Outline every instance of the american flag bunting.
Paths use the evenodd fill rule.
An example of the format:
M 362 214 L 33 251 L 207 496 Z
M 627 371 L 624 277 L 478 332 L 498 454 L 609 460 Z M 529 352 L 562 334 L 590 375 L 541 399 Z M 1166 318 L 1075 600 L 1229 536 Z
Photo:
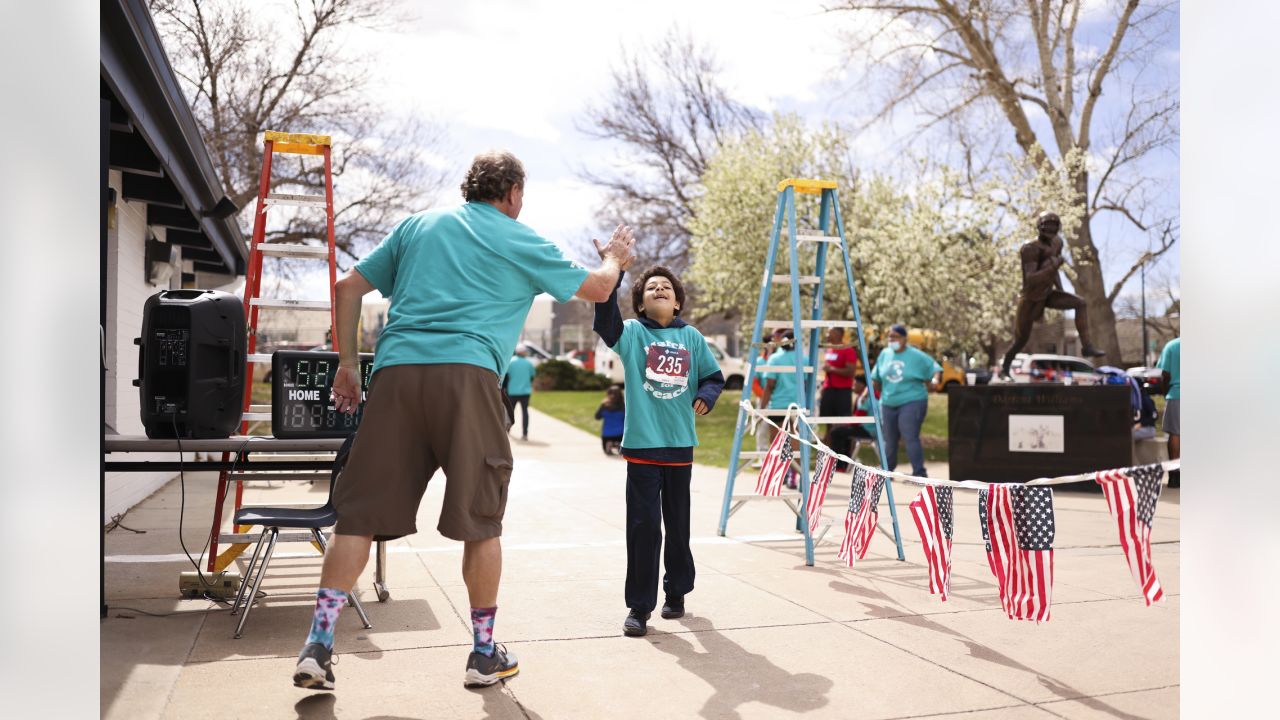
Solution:
M 757 495 L 775 497 L 780 496 L 786 476 L 790 469 L 793 453 L 790 436 L 785 432 L 786 422 L 775 436 L 764 458 L 758 478 L 756 489 Z
M 943 601 L 948 599 L 951 564 L 951 550 L 954 531 L 953 516 L 953 491 L 946 487 L 926 486 L 909 506 L 913 518 L 921 536 L 922 544 L 928 565 L 931 594 L 940 594 Z
M 806 511 L 811 536 L 816 531 L 821 518 L 821 512 L 826 493 L 833 475 L 837 461 L 834 453 L 822 452 L 815 470 L 814 476 L 809 490 Z
M 884 485 L 884 476 L 861 467 L 856 467 L 853 475 L 850 501 L 845 523 L 845 535 L 837 557 L 845 562 L 851 568 L 856 561 L 864 558 L 875 530 L 878 517 L 878 505 L 880 494 Z
M 1152 563 L 1150 539 L 1155 509 L 1161 489 L 1164 470 L 1159 464 L 1140 467 L 1099 472 L 1094 479 L 1102 486 L 1111 514 L 1117 520 L 1120 544 L 1123 549 L 1131 572 L 1148 606 L 1163 599 L 1163 592 Z
M 993 484 L 990 489 L 979 493 L 979 511 L 990 566 L 997 579 L 1002 605 L 1010 619 L 1032 620 L 1040 622 L 1049 620 L 1053 580 L 1053 542 L 1055 531 L 1052 489 L 1044 486 Z

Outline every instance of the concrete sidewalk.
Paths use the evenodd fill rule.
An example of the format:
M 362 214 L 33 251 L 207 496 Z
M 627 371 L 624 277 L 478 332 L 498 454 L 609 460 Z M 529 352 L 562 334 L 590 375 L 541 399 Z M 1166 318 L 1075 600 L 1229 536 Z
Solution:
M 495 635 L 520 657 L 521 675 L 501 685 L 477 691 L 462 688 L 463 669 L 471 641 L 467 599 L 460 572 L 461 546 L 434 533 L 444 484 L 439 475 L 430 486 L 419 516 L 420 533 L 389 545 L 390 602 L 378 603 L 372 591 L 372 562 L 359 588 L 374 627 L 366 631 L 348 608 L 337 629 L 337 692 L 315 694 L 292 687 L 290 675 L 310 620 L 321 560 L 303 544 L 280 545 L 242 639 L 232 639 L 234 620 L 220 604 L 177 598 L 178 573 L 192 569 L 177 542 L 179 488 L 176 480 L 129 513 L 123 523 L 146 534 L 117 529 L 107 536 L 109 617 L 101 623 L 101 714 L 111 718 L 780 718 L 798 716 L 821 718 L 1170 718 L 1178 715 L 1179 490 L 1163 490 L 1153 533 L 1154 562 L 1168 599 L 1146 608 L 1117 543 L 1117 531 L 1101 493 L 1058 492 L 1053 619 L 1042 625 L 1008 620 L 1002 611 L 982 546 L 973 491 L 957 491 L 952 595 L 946 603 L 931 595 L 918 536 L 906 507 L 918 489 L 894 485 L 907 562 L 898 562 L 891 538 L 878 532 L 866 559 L 850 570 L 835 559 L 850 485 L 845 474 L 827 495 L 826 514 L 838 522 L 808 568 L 793 516 L 780 502 L 750 502 L 730 520 L 728 539 L 715 536 L 725 479 L 723 469 L 694 466 L 692 536 L 699 579 L 681 621 L 652 620 L 646 638 L 623 637 L 625 462 L 601 455 L 598 438 L 534 412 L 529 442 L 512 442 L 516 459 L 504 537 L 504 574 Z M 185 545 L 197 554 L 208 531 L 215 477 L 186 477 Z M 247 503 L 323 500 L 328 486 L 293 483 L 245 490 Z M 749 493 L 755 479 L 743 475 L 738 490 Z M 890 528 L 887 505 L 881 504 L 880 526 Z

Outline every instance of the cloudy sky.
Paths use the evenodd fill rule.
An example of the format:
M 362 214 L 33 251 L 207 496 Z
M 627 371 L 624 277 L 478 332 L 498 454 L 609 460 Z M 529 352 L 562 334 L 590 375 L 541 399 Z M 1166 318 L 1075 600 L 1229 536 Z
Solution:
M 586 107 L 603 96 L 610 84 L 609 72 L 624 52 L 653 42 L 674 28 L 713 50 L 723 70 L 721 80 L 735 98 L 765 111 L 794 111 L 813 121 L 827 118 L 848 123 L 867 111 L 849 91 L 851 72 L 842 53 L 841 35 L 861 16 L 824 13 L 818 0 L 650 0 L 644 3 L 577 0 L 486 0 L 466 3 L 408 3 L 406 21 L 391 31 L 352 33 L 351 44 L 376 58 L 378 72 L 371 98 L 399 112 L 432 119 L 445 129 L 446 138 L 435 161 L 459 179 L 474 152 L 491 147 L 508 148 L 524 161 L 529 178 L 521 220 L 564 247 L 605 231 L 593 218 L 601 194 L 576 176 L 576 168 L 607 169 L 619 160 L 619 147 L 587 137 L 575 127 Z M 1088 0 L 1081 38 L 1083 44 L 1104 42 L 1110 25 L 1106 0 Z M 1176 23 L 1149 81 L 1177 83 L 1178 63 Z M 858 158 L 874 165 L 878 155 L 901 151 L 887 143 L 887 127 L 858 137 Z M 1108 274 L 1120 274 L 1119 261 L 1137 240 L 1120 224 L 1106 223 L 1105 230 L 1120 236 Z M 1155 167 L 1169 179 L 1170 202 L 1176 205 L 1178 157 L 1172 153 Z M 441 202 L 458 201 L 451 184 Z M 1176 275 L 1176 257 L 1166 263 Z

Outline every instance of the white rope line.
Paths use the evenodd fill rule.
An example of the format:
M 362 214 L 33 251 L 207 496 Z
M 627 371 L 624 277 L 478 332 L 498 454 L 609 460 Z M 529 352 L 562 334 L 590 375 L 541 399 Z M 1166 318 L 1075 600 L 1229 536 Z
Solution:
M 740 402 L 740 407 L 753 417 L 753 425 L 762 421 L 772 426 L 795 440 L 823 453 L 831 454 L 844 463 L 887 477 L 915 485 L 980 490 L 988 490 L 994 483 L 972 480 L 953 480 L 924 478 L 863 464 L 852 458 L 837 452 L 821 442 L 805 416 L 806 411 L 796 403 L 791 403 L 783 420 L 784 425 L 794 415 L 796 420 L 807 428 L 816 441 L 810 441 L 780 426 L 751 405 L 750 401 L 745 399 Z M 1050 478 L 1040 478 L 1017 484 L 1028 485 L 1055 485 L 1094 481 L 1097 472 L 1091 472 Z M 1180 460 L 1171 460 L 1159 464 L 1166 471 L 1180 469 Z

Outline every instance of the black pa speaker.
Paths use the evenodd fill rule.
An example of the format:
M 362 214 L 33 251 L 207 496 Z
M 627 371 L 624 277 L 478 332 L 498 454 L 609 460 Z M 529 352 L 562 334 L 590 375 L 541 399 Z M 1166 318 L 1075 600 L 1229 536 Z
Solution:
M 143 313 L 142 336 L 134 341 L 139 347 L 139 372 L 134 384 L 140 388 L 141 419 L 148 437 L 155 438 L 209 438 L 225 438 L 234 433 L 241 420 L 246 361 L 246 326 L 242 300 L 226 292 L 189 289 L 161 291 L 147 299 Z

